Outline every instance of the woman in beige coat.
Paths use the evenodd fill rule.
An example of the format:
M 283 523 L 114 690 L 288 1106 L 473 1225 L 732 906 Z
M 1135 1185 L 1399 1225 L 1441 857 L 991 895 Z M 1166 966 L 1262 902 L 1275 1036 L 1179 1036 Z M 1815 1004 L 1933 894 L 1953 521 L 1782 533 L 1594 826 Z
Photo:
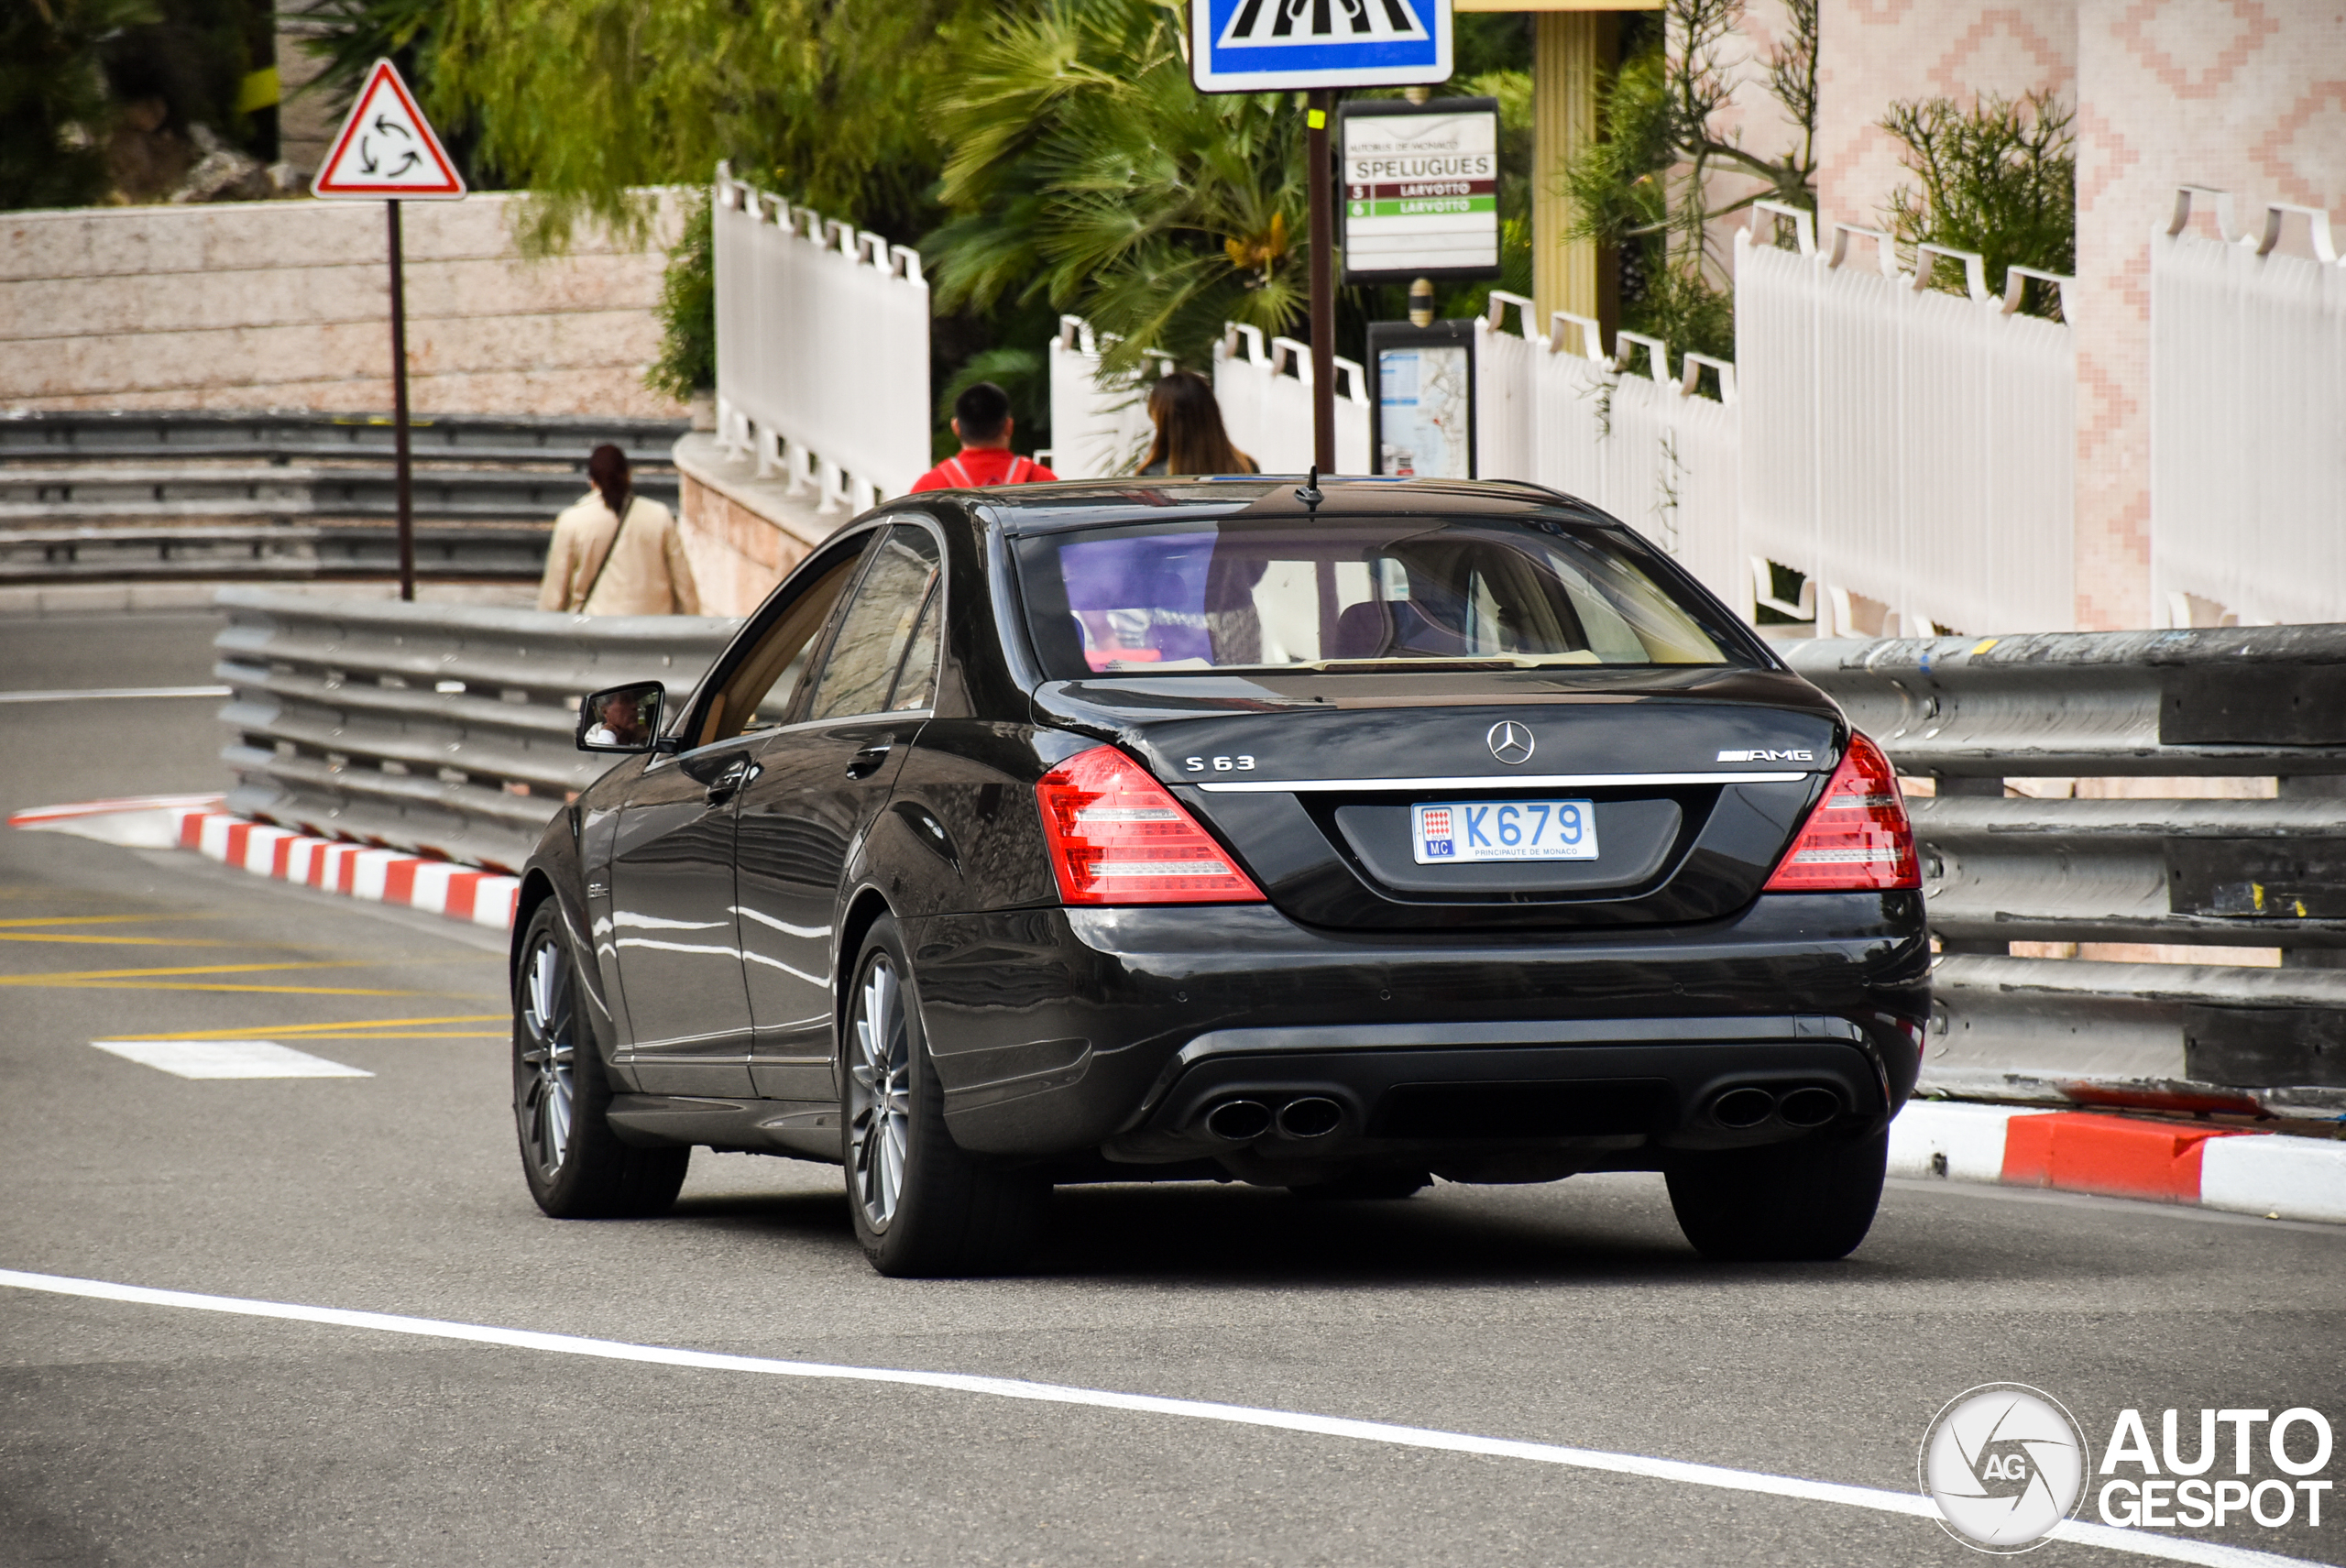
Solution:
M 602 444 L 591 454 L 586 471 L 594 489 L 557 518 L 538 603 L 539 609 L 600 615 L 699 614 L 699 599 L 692 570 L 673 517 L 663 505 L 631 494 L 627 459 L 617 445 Z

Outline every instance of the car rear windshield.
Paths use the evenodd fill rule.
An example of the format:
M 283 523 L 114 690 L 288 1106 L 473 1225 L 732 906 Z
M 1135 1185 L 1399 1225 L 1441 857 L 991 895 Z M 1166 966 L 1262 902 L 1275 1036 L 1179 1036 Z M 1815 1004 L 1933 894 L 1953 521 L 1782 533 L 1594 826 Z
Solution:
M 1370 670 L 1432 664 L 1542 667 L 1749 664 L 1714 607 L 1677 587 L 1644 544 L 1620 530 L 1541 519 L 1377 518 L 1174 523 L 1085 529 L 1025 537 L 1015 544 L 1023 593 L 1036 650 L 1051 678 L 1213 670 Z

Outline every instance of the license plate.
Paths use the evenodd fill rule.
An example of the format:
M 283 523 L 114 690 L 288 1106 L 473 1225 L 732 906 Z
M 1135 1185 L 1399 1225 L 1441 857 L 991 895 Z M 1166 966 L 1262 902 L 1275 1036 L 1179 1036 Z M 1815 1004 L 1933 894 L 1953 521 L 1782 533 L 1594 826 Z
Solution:
M 1416 862 L 1423 864 L 1504 861 L 1595 860 L 1599 851 L 1592 803 L 1585 800 L 1431 803 L 1413 806 L 1413 839 Z

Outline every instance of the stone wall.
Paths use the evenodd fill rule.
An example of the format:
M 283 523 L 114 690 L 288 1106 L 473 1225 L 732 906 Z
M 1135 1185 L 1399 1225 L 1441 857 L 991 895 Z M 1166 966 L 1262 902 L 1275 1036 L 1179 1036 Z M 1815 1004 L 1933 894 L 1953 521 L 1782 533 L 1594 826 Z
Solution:
M 0 409 L 105 408 L 389 410 L 390 403 L 385 214 L 381 203 L 300 201 L 0 213 Z M 685 411 L 641 385 L 661 335 L 653 313 L 664 261 L 659 244 L 673 231 L 680 203 L 664 199 L 652 247 L 631 248 L 584 231 L 569 256 L 538 262 L 521 258 L 508 226 L 511 197 L 492 192 L 457 202 L 405 203 L 402 218 L 411 400 L 418 412 L 549 413 L 672 417 Z
M 705 615 L 746 616 L 755 609 L 786 573 L 850 515 L 845 510 L 818 511 L 811 497 L 794 495 L 783 477 L 758 477 L 753 461 L 730 455 L 709 434 L 696 433 L 680 439 L 673 452 L 680 481 L 679 528 L 694 569 Z

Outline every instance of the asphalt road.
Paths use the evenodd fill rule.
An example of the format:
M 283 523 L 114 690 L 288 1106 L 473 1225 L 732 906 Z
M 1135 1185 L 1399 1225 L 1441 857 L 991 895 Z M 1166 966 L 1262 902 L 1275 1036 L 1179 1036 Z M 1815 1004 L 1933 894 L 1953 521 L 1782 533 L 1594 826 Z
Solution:
M 1319 1205 L 1238 1187 L 1134 1187 L 1063 1191 L 1048 1255 L 1026 1277 L 965 1283 L 883 1281 L 856 1250 L 833 1169 L 704 1152 L 672 1218 L 566 1224 L 540 1217 L 522 1188 L 509 1114 L 499 938 L 265 883 L 184 856 L 6 831 L 0 863 L 0 1269 L 754 1356 L 1030 1379 L 1675 1459 L 1913 1493 L 1917 1440 L 1945 1401 L 1983 1381 L 2035 1384 L 2075 1410 L 2098 1452 L 2121 1408 L 2163 1409 L 2314 1407 L 2346 1423 L 2346 1230 L 1940 1184 L 1894 1184 L 1869 1243 L 1836 1266 L 1716 1266 L 1681 1241 L 1657 1178 L 1607 1176 L 1519 1189 L 1442 1186 L 1406 1203 Z M 1976 1562 L 1932 1522 L 1817 1501 L 1301 1431 L 938 1389 L 626 1361 L 0 1287 L 0 1563 L 1739 1563 Z M 0 806 L 218 787 L 216 701 L 191 698 L 9 705 L 0 693 Z M 154 617 L 0 624 L 0 688 L 168 685 L 206 679 L 210 620 Z M 190 1081 L 91 1047 L 138 1036 L 275 1039 L 372 1077 Z M 2333 1497 L 2319 1529 L 2232 1524 L 2202 1539 L 2333 1563 L 2346 1558 L 2346 1501 Z M 2118 1563 L 2124 1553 L 2056 1541 L 2032 1563 Z

